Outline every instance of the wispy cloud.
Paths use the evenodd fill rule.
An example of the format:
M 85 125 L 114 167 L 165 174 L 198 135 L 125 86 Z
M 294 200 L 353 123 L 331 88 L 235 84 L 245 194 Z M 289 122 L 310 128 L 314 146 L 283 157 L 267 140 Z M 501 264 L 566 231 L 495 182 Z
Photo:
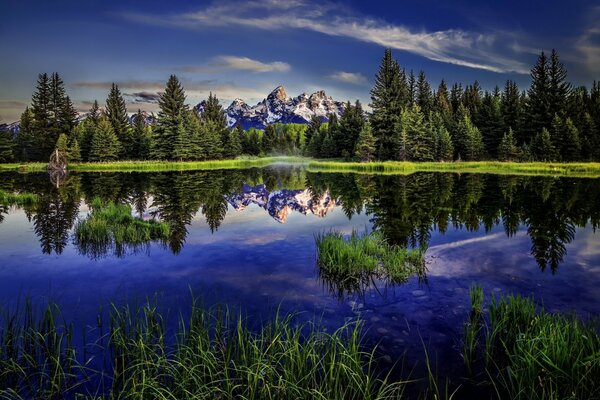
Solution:
M 588 14 L 591 18 L 591 22 L 589 26 L 585 27 L 583 32 L 577 40 L 575 44 L 575 48 L 579 54 L 578 58 L 582 60 L 589 70 L 593 71 L 597 71 L 598 67 L 600 64 L 600 28 L 597 21 L 600 17 L 600 5 L 592 8 Z
M 124 97 L 125 96 L 132 98 L 134 103 L 158 103 L 160 97 L 159 93 L 154 92 L 140 91 L 141 92 L 128 93 L 124 93 Z
M 231 55 L 222 55 L 213 58 L 208 64 L 195 66 L 184 66 L 177 69 L 184 72 L 199 73 L 213 73 L 222 72 L 223 69 L 241 70 L 259 73 L 272 72 L 288 72 L 291 68 L 290 64 L 280 61 L 264 62 L 246 57 L 235 56 Z
M 330 75 L 329 74 L 329 78 L 338 81 L 352 84 L 361 85 L 367 83 L 367 78 L 359 73 L 347 72 L 341 71 L 337 71 Z
M 404 26 L 391 24 L 383 20 L 357 16 L 348 11 L 344 12 L 330 3 L 308 4 L 305 0 L 287 1 L 269 0 L 231 3 L 227 4 L 216 3 L 194 12 L 158 16 L 146 14 L 128 13 L 120 16 L 137 22 L 190 29 L 201 29 L 209 27 L 228 27 L 235 26 L 274 31 L 293 29 L 303 29 L 321 33 L 325 35 L 346 37 L 420 55 L 431 60 L 473 68 L 496 72 L 506 72 L 529 73 L 527 66 L 512 57 L 503 55 L 507 52 L 513 52 L 501 39 L 490 33 L 480 33 L 454 29 L 435 31 L 413 31 Z

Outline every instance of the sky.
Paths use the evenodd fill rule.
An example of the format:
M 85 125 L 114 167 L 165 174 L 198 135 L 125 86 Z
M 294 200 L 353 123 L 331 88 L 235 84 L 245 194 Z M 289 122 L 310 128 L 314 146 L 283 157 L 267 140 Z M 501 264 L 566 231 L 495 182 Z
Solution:
M 599 1 L 513 0 L 496 1 L 446 0 L 397 1 L 261 0 L 256 1 L 110 0 L 0 0 L 0 55 L 0 123 L 15 122 L 32 98 L 38 74 L 58 72 L 65 82 L 67 91 L 79 112 L 85 112 L 95 99 L 104 104 L 111 82 L 117 83 L 125 97 L 129 111 L 157 111 L 157 94 L 162 91 L 170 74 L 177 74 L 186 89 L 188 103 L 196 104 L 213 91 L 225 106 L 237 97 L 254 106 L 278 85 L 283 85 L 290 96 L 323 89 L 336 100 L 359 100 L 366 105 L 370 102 L 370 92 L 384 49 L 389 47 L 403 68 L 417 72 L 422 69 L 435 89 L 442 78 L 451 85 L 455 82 L 472 83 L 477 79 L 488 90 L 512 78 L 525 90 L 530 84 L 529 72 L 540 51 L 557 50 L 573 84 L 590 86 L 600 75 L 600 5 Z

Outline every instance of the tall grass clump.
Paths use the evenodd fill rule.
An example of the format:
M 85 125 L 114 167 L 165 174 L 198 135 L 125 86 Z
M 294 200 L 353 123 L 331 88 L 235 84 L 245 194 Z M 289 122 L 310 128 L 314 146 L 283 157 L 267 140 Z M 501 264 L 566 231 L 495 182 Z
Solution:
M 76 243 L 83 254 L 87 254 L 96 257 L 106 254 L 113 246 L 117 255 L 122 255 L 127 248 L 136 248 L 155 240 L 166 241 L 170 233 L 170 226 L 166 223 L 153 220 L 146 221 L 140 218 L 133 217 L 131 206 L 124 204 L 116 204 L 112 202 L 104 204 L 99 198 L 95 198 L 92 202 L 90 215 L 85 219 L 78 222 L 75 227 L 75 235 Z
M 546 312 L 543 308 L 538 311 L 534 301 L 520 296 L 509 296 L 498 299 L 493 299 L 489 308 L 489 327 L 485 335 L 485 357 L 488 374 L 499 397 L 515 399 L 600 399 L 600 338 L 597 324 L 592 322 L 584 323 L 573 315 L 553 314 Z
M 348 239 L 341 232 L 331 231 L 319 234 L 315 237 L 317 248 L 317 263 L 321 277 L 341 295 L 363 290 L 374 278 L 386 279 L 392 283 L 405 282 L 409 277 L 416 274 L 421 275 L 425 272 L 424 249 L 410 249 L 388 244 L 380 233 L 376 232 L 360 236 L 354 230 Z
M 473 366 L 480 341 L 481 332 L 483 325 L 483 289 L 479 286 L 473 284 L 470 288 L 470 292 L 471 310 L 468 321 L 465 324 L 464 330 L 463 357 L 468 375 L 473 376 Z
M 111 398 L 162 398 L 185 399 L 191 398 L 296 399 L 377 399 L 396 398 L 401 395 L 403 384 L 390 382 L 374 373 L 374 355 L 360 350 L 360 325 L 346 326 L 331 334 L 317 330 L 312 326 L 293 324 L 293 316 L 277 316 L 257 332 L 252 332 L 241 317 L 234 318 L 222 309 L 207 310 L 194 306 L 189 320 L 180 323 L 177 343 L 171 347 L 165 344 L 165 327 L 154 308 L 148 308 L 133 317 L 129 309 L 114 309 L 112 314 L 111 343 L 112 358 L 115 362 Z
M 28 299 L 23 307 L 13 310 L 3 309 L 0 315 L 0 398 L 7 399 L 63 399 L 78 388 L 83 369 L 77 361 L 73 342 L 73 326 L 61 320 L 60 312 L 56 304 L 49 304 L 44 310 L 36 311 Z
M 33 193 L 24 192 L 18 193 L 10 193 L 0 189 L 0 205 L 9 206 L 15 205 L 19 206 L 28 205 L 32 205 L 36 204 L 38 200 L 38 196 Z

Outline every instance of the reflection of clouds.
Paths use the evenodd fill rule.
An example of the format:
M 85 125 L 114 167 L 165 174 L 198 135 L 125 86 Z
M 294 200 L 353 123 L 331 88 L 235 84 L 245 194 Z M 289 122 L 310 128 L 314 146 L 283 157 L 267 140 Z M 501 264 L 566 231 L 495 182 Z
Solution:
M 578 254 L 579 256 L 588 258 L 600 256 L 600 235 L 590 229 L 584 231 L 578 232 L 574 242 L 575 244 L 579 244 L 579 249 Z
M 490 241 L 491 240 L 496 240 L 503 237 L 507 236 L 503 233 L 496 233 L 480 237 L 465 239 L 443 244 L 430 247 L 428 252 L 431 254 L 436 254 L 448 249 L 466 246 L 477 243 Z M 523 236 L 521 233 L 517 233 L 518 236 Z

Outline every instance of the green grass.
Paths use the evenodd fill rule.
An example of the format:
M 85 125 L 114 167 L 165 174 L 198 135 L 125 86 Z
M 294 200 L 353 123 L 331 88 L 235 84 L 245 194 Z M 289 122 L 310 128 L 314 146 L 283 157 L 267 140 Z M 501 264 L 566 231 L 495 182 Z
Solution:
M 159 240 L 164 242 L 168 239 L 170 232 L 170 226 L 166 223 L 153 220 L 146 221 L 132 216 L 132 208 L 128 205 L 111 203 L 103 204 L 100 198 L 95 198 L 92 202 L 92 210 L 89 216 L 84 220 L 79 221 L 75 226 L 75 233 L 76 243 L 82 253 L 98 257 L 107 253 L 114 246 L 116 255 L 122 255 L 127 248 L 135 248 L 153 241 Z
M 15 205 L 19 206 L 36 204 L 38 200 L 38 196 L 33 193 L 24 192 L 18 193 L 11 193 L 1 190 L 0 191 L 0 205 L 8 206 Z
M 258 167 L 263 167 L 274 164 L 281 163 L 300 164 L 308 162 L 308 159 L 300 157 L 264 157 L 262 158 L 242 158 L 231 160 L 189 161 L 121 161 L 109 162 L 89 163 L 69 164 L 68 169 L 72 171 L 89 172 L 108 172 L 112 171 L 125 172 L 132 172 L 136 171 L 149 172 L 172 171 L 210 170 L 229 169 L 240 169 Z
M 595 178 L 600 177 L 600 163 L 545 163 L 537 162 L 525 163 L 490 161 L 468 162 L 401 162 L 393 161 L 364 163 L 336 161 L 311 161 L 308 166 L 308 170 L 312 172 L 351 172 L 371 174 L 410 174 L 418 172 L 446 172 L 524 175 L 559 176 Z
M 30 172 L 42 172 L 47 170 L 47 163 L 36 162 L 34 163 L 0 163 L 0 171 L 16 171 L 25 173 Z
M 360 236 L 354 230 L 348 239 L 341 232 L 331 231 L 316 235 L 317 257 L 317 263 L 320 275 L 339 295 L 362 291 L 375 277 L 387 280 L 392 283 L 398 283 L 405 282 L 410 276 L 425 274 L 424 249 L 409 249 L 397 246 L 388 245 L 380 233 L 365 234 Z
M 485 335 L 485 349 L 482 358 L 485 362 L 488 376 L 492 378 L 492 385 L 500 396 L 512 399 L 600 399 L 600 340 L 597 324 L 580 322 L 574 315 L 551 314 L 542 309 L 538 310 L 533 299 L 509 296 L 499 299 L 493 299 L 489 308 L 489 327 Z M 477 310 L 478 299 L 475 299 L 473 311 Z
M 31 307 L 2 315 L 0 329 L 0 398 L 21 399 L 35 398 L 56 399 L 95 394 L 94 398 L 173 399 L 395 399 L 402 396 L 404 382 L 390 382 L 375 372 L 374 353 L 361 350 L 361 324 L 347 325 L 332 333 L 327 333 L 310 324 L 298 325 L 293 322 L 294 316 L 276 317 L 256 332 L 249 329 L 241 316 L 234 317 L 220 307 L 208 311 L 194 303 L 188 320 L 181 319 L 174 341 L 167 340 L 165 321 L 154 302 L 138 308 L 112 306 L 107 347 L 104 354 L 111 367 L 102 371 L 89 368 L 81 354 L 77 354 L 71 344 L 72 326 L 61 322 L 58 306 L 49 306 L 40 317 L 30 312 Z M 107 371 L 109 384 L 96 388 L 92 386 Z

